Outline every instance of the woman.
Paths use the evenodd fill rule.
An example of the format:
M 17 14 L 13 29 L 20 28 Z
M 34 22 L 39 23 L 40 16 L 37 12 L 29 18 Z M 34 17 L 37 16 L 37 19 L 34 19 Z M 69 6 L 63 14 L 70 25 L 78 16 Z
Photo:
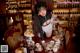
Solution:
M 35 6 L 36 10 L 35 9 L 36 13 L 33 17 L 33 31 L 36 36 L 38 33 L 38 38 L 39 36 L 42 40 L 43 39 L 45 38 L 45 34 L 47 38 L 48 36 L 48 38 L 51 37 L 52 31 L 52 24 L 53 18 L 51 18 L 52 16 L 50 15 L 52 14 L 47 11 L 47 7 L 45 2 L 41 2 L 39 3 Z

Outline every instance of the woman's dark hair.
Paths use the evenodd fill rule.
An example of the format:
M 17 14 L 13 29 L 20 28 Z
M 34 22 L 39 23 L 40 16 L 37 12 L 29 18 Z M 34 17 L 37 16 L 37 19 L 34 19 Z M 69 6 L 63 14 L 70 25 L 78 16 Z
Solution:
M 38 13 L 40 8 L 43 7 L 47 10 L 47 7 L 46 2 L 38 2 L 35 6 L 35 13 L 37 14 Z

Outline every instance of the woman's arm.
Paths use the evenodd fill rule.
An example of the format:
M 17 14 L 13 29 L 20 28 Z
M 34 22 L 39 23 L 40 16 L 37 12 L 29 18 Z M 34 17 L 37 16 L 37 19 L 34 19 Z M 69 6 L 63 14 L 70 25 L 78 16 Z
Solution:
M 34 34 L 35 34 L 39 35 L 37 36 L 43 39 L 44 33 L 42 29 L 42 27 L 40 23 L 40 19 L 39 21 L 38 17 L 37 15 L 33 21 L 33 30 Z

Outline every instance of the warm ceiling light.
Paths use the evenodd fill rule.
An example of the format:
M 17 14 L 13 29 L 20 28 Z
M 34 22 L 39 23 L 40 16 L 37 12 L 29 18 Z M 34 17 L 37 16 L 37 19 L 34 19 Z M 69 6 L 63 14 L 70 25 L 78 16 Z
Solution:
M 9 24 L 12 24 L 13 22 L 14 21 L 12 17 L 10 17 L 9 22 Z

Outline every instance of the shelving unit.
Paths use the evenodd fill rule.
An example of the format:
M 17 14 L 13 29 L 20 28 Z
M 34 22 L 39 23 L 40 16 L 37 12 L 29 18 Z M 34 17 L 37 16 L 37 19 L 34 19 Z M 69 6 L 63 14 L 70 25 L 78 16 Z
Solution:
M 9 33 L 8 31 L 12 29 L 10 29 L 11 27 L 15 27 L 17 25 L 17 23 L 20 23 L 21 25 L 20 27 L 21 27 L 22 31 L 21 31 L 22 33 L 18 33 L 18 35 L 21 35 L 22 37 L 24 37 L 24 33 L 26 30 L 28 30 L 28 27 L 31 26 L 32 29 L 31 23 L 32 23 L 32 0 L 6 0 L 6 8 L 5 9 L 6 9 L 6 23 L 7 23 L 7 26 L 9 28 L 8 31 L 6 31 L 5 36 L 6 36 L 6 34 L 8 34 L 6 38 L 8 38 L 9 39 L 8 37 L 12 36 L 12 39 L 10 39 L 12 41 L 12 39 L 14 39 L 14 37 L 17 37 L 13 35 L 17 33 L 15 31 L 12 31 L 13 33 L 10 32 L 11 33 L 10 35 L 8 33 Z M 14 45 L 14 47 L 20 47 L 20 44 L 24 44 L 24 42 L 21 42 L 21 43 L 20 42 L 18 46 L 17 45 Z M 9 19 L 10 21 L 14 21 L 11 24 L 9 24 Z M 29 28 L 30 30 L 33 30 Z M 17 40 L 13 42 L 16 42 Z M 19 27 L 18 27 L 19 28 Z M 8 32 L 8 33 L 7 32 Z M 5 38 L 5 37 L 4 37 Z M 6 41 L 7 42 L 7 41 Z
M 21 14 L 23 19 L 24 24 L 23 22 L 24 26 L 23 29 L 24 27 L 24 32 L 25 30 L 27 25 L 29 25 L 29 21 L 31 21 L 32 17 L 32 1 L 30 0 L 7 0 L 6 3 L 7 6 L 6 11 L 8 14 L 17 14 L 15 13 L 20 14 Z
M 53 9 L 54 14 L 58 15 L 56 16 L 61 16 L 65 18 L 66 19 L 68 19 L 65 21 L 68 21 L 68 28 L 71 28 L 71 30 L 75 30 L 74 29 L 77 23 L 78 18 L 80 15 L 80 4 L 79 6 L 80 1 L 78 0 L 55 0 L 57 1 L 53 0 L 54 6 L 53 4 L 54 10 Z

